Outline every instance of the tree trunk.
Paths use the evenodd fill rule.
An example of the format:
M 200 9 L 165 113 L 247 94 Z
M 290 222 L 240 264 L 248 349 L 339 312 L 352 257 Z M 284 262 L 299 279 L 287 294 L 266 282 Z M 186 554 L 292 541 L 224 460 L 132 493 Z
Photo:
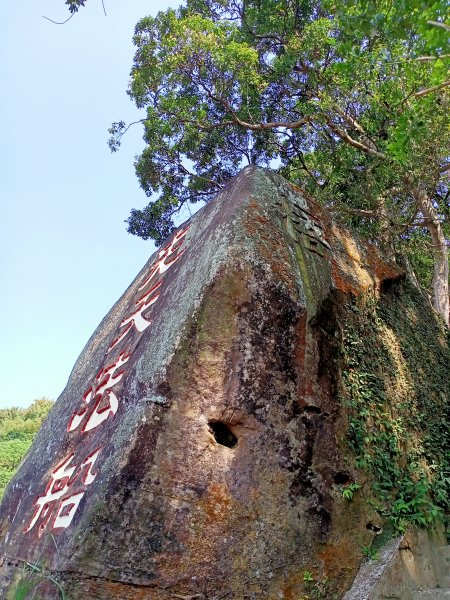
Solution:
M 449 275 L 449 255 L 445 237 L 435 209 L 429 197 L 420 187 L 414 194 L 425 220 L 426 225 L 432 239 L 434 252 L 433 300 L 433 305 L 436 311 L 442 315 L 446 324 L 449 325 L 449 287 L 448 283 Z

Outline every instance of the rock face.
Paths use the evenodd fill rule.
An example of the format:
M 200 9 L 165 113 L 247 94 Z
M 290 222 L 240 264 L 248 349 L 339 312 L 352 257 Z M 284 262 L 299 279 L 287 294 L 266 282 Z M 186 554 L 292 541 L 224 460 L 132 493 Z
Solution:
M 411 529 L 406 534 L 387 544 L 377 559 L 364 563 L 357 575 L 351 588 L 345 595 L 343 600 L 445 600 L 450 597 L 450 547 L 446 543 L 445 537 L 441 531 L 428 531 L 424 529 Z
M 0 598 L 10 598 L 30 582 L 25 563 L 33 564 L 40 573 L 31 580 L 38 598 L 60 598 L 62 588 L 67 599 L 167 600 L 171 598 L 300 599 L 308 572 L 320 573 L 332 582 L 325 598 L 340 598 L 349 587 L 361 560 L 361 547 L 372 535 L 365 525 L 372 516 L 358 497 L 350 506 L 336 487 L 352 480 L 352 470 L 343 439 L 347 419 L 337 399 L 340 330 L 335 309 L 359 294 L 374 293 L 404 276 L 399 268 L 384 261 L 372 247 L 358 242 L 331 222 L 324 211 L 281 178 L 263 170 L 247 167 L 210 203 L 174 233 L 162 250 L 154 255 L 94 333 L 76 363 L 68 383 L 4 496 L 0 525 L 1 545 Z

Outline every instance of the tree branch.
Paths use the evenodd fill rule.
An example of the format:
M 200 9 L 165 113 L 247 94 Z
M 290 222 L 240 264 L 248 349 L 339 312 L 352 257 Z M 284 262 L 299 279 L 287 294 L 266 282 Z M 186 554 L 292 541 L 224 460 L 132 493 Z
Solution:
M 343 131 L 330 121 L 328 121 L 328 125 L 331 131 L 337 135 L 338 137 L 351 146 L 371 156 L 375 156 L 379 158 L 386 159 L 386 155 L 375 150 L 356 140 L 349 136 L 347 132 Z
M 204 176 L 193 173 L 186 168 L 179 159 L 178 161 L 178 166 L 182 172 L 183 172 L 188 176 L 192 177 L 193 178 L 200 179 L 215 186 L 219 190 L 222 186 L 216 181 L 205 177 Z
M 285 121 L 262 123 L 249 123 L 239 118 L 226 99 L 221 101 L 231 115 L 234 122 L 245 129 L 253 131 L 261 131 L 279 128 L 285 128 L 291 130 L 297 129 L 310 121 L 310 118 L 303 118 L 296 121 L 289 122 Z
M 231 115 L 234 123 L 245 129 L 253 131 L 263 131 L 277 128 L 296 129 L 309 122 L 311 118 L 304 118 L 291 122 L 283 121 L 263 123 L 250 123 L 240 119 L 235 111 L 227 100 L 213 96 L 210 96 L 217 102 L 221 103 Z
M 50 17 L 42 16 L 42 18 L 43 18 L 53 23 L 53 24 L 62 25 L 68 22 L 75 14 L 76 13 L 72 13 L 67 19 L 61 22 L 57 22 L 49 18 Z
M 417 186 L 412 192 L 422 214 L 433 243 L 434 251 L 434 269 L 433 284 L 434 298 L 433 303 L 434 307 L 443 317 L 447 325 L 449 325 L 449 260 L 447 244 L 443 229 L 432 201 L 426 192 L 421 186 Z
M 166 112 L 167 115 L 177 118 L 178 122 L 182 124 L 190 124 L 194 125 L 203 131 L 211 131 L 218 128 L 233 125 L 235 124 L 235 120 L 223 121 L 217 123 L 213 123 L 209 125 L 205 125 L 198 121 L 189 119 L 179 119 L 176 113 Z M 143 119 L 144 121 L 149 119 Z
M 205 92 L 211 100 L 222 105 L 231 116 L 234 123 L 245 129 L 253 131 L 261 131 L 273 129 L 281 127 L 292 130 L 296 129 L 309 122 L 310 122 L 311 118 L 304 118 L 291 122 L 283 121 L 263 123 L 249 123 L 239 118 L 237 114 L 229 102 L 225 99 L 214 95 L 209 88 L 206 87 L 202 81 L 195 81 Z
M 349 125 L 361 133 L 366 136 L 367 135 L 364 130 L 362 126 L 353 118 L 338 107 L 334 107 L 338 115 L 342 117 L 347 123 Z
M 436 21 L 430 20 L 428 20 L 427 23 L 428 24 L 445 29 L 445 30 L 450 31 L 450 26 L 444 23 Z
M 421 62 L 426 62 L 433 61 L 445 58 L 449 58 L 450 54 L 441 54 L 443 55 L 433 56 L 423 56 L 415 58 L 407 59 L 405 59 L 409 62 L 414 62 L 412 61 Z
M 343 206 L 330 207 L 330 212 L 341 212 L 352 215 L 362 217 L 368 218 L 372 218 L 377 216 L 376 210 L 363 209 L 359 209 Z
M 430 93 L 432 93 L 440 90 L 446 87 L 450 86 L 450 80 L 448 80 L 440 84 L 420 91 L 416 93 L 411 96 L 417 98 L 422 97 Z

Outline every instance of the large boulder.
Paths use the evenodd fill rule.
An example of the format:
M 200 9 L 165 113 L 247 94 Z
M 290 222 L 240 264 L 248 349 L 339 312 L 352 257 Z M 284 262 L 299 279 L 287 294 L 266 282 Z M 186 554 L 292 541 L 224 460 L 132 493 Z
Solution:
M 372 539 L 376 514 L 357 494 L 350 504 L 339 490 L 353 481 L 354 472 L 345 438 L 347 415 L 338 398 L 341 330 L 338 314 L 358 296 L 376 296 L 404 277 L 404 271 L 333 223 L 319 206 L 279 176 L 248 166 L 212 201 L 176 231 L 161 250 L 155 254 L 97 328 L 76 363 L 66 386 L 4 496 L 0 525 L 2 559 L 0 596 L 9 598 L 29 584 L 40 598 L 69 598 L 133 600 L 206 599 L 299 599 L 313 574 L 318 592 L 328 586 L 326 598 L 341 597 L 352 581 L 361 560 L 361 547 Z

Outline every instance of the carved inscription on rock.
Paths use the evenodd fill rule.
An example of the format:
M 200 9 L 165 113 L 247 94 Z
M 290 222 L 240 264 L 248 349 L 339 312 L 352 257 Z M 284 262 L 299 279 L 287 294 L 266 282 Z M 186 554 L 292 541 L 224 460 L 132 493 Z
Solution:
M 302 236 L 306 243 L 306 247 L 312 252 L 322 257 L 325 255 L 325 249 L 332 250 L 325 237 L 324 229 L 318 218 L 310 213 L 300 202 L 293 198 L 288 198 L 284 196 L 283 200 L 279 199 L 276 203 L 279 208 L 287 227 L 288 231 L 292 237 Z
M 101 367 L 80 399 L 80 406 L 71 416 L 65 430 L 73 451 L 60 461 L 52 471 L 43 491 L 39 492 L 35 501 L 33 514 L 25 529 L 25 533 L 33 532 L 40 538 L 45 531 L 57 532 L 67 528 L 72 522 L 81 502 L 89 487 L 95 479 L 101 462 L 103 442 L 100 435 L 95 438 L 94 448 L 87 434 L 95 430 L 99 431 L 107 422 L 116 418 L 120 406 L 122 389 L 127 373 L 127 368 L 142 335 L 152 324 L 151 314 L 160 296 L 164 283 L 164 275 L 179 259 L 185 251 L 184 244 L 189 224 L 174 234 L 173 238 L 158 254 L 143 282 L 138 289 L 130 312 L 120 323 L 115 336 L 106 353 Z

